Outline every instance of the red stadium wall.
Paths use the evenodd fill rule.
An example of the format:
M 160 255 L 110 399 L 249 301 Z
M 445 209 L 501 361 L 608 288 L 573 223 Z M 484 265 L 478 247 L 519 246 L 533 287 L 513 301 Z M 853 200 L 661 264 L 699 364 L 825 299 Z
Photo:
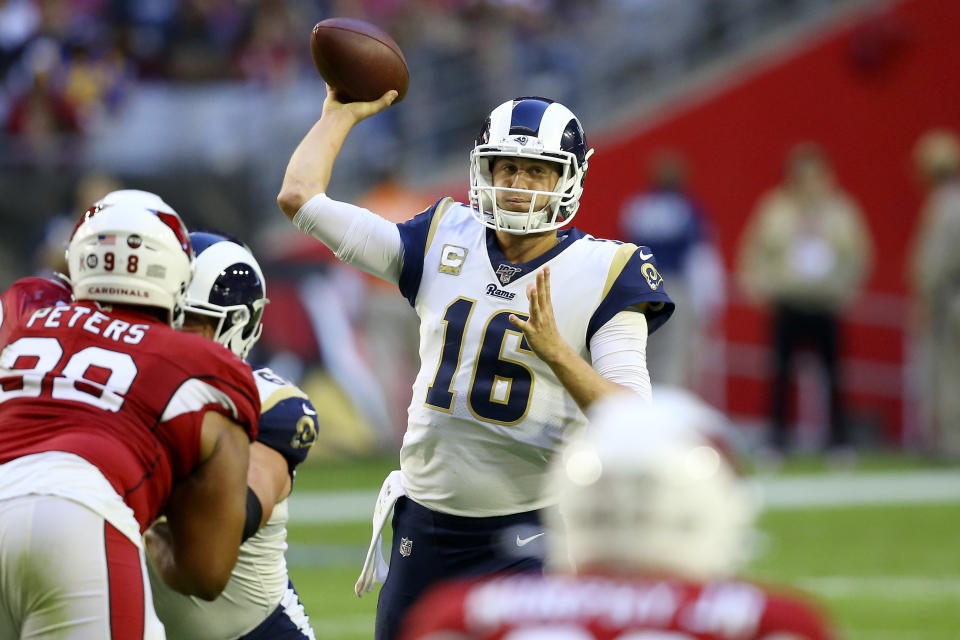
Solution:
M 854 411 L 872 416 L 889 438 L 900 434 L 903 427 L 902 365 L 904 360 L 903 336 L 907 311 L 903 297 L 908 293 L 907 248 L 916 226 L 923 195 L 913 173 L 911 151 L 918 136 L 933 125 L 960 129 L 960 49 L 956 42 L 960 3 L 937 0 L 908 0 L 865 11 L 770 60 L 758 61 L 720 80 L 714 88 L 666 106 L 660 114 L 634 124 L 628 135 L 608 136 L 592 141 L 597 149 L 590 171 L 578 225 L 599 236 L 617 237 L 616 215 L 625 199 L 639 185 L 649 152 L 668 145 L 686 154 L 692 169 L 692 188 L 714 218 L 728 271 L 734 265 L 739 238 L 758 196 L 778 181 L 784 153 L 799 140 L 820 142 L 832 159 L 840 184 L 860 202 L 868 218 L 875 245 L 875 261 L 864 302 L 850 316 L 843 356 L 848 377 L 847 396 Z M 761 310 L 745 307 L 734 290 L 724 324 L 730 360 L 739 357 L 738 345 L 766 345 L 766 319 Z M 767 412 L 767 376 L 738 374 L 734 366 L 726 378 L 726 408 L 735 415 L 761 417 Z

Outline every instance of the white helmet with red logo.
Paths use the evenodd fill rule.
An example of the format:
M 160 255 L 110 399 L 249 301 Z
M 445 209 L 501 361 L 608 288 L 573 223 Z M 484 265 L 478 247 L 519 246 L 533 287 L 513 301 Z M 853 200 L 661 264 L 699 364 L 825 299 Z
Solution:
M 550 487 L 558 498 L 559 516 L 549 513 L 552 518 L 549 560 L 556 568 L 582 570 L 594 567 L 618 571 L 668 573 L 692 579 L 707 579 L 729 576 L 746 556 L 755 507 L 752 495 L 721 444 L 726 421 L 721 414 L 690 394 L 664 394 L 651 406 L 633 394 L 625 394 L 596 402 L 589 413 L 590 423 L 553 458 Z
M 186 291 L 192 279 L 194 256 L 186 228 L 176 211 L 155 194 L 137 190 L 122 190 L 109 193 L 84 213 L 74 230 L 67 251 L 67 262 L 75 298 L 113 304 L 133 305 L 160 308 L 168 311 L 168 323 L 177 328 L 182 322 Z

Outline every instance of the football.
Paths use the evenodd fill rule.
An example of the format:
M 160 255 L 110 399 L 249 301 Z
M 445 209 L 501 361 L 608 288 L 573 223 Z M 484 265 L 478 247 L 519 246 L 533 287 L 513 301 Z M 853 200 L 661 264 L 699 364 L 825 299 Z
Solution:
M 337 93 L 342 102 L 365 101 L 374 101 L 390 89 L 398 90 L 398 95 L 395 103 L 403 99 L 409 86 L 409 72 L 402 52 L 394 40 L 383 30 L 365 21 L 347 18 L 330 18 L 316 24 L 311 35 L 311 52 L 316 67 L 322 77 Z

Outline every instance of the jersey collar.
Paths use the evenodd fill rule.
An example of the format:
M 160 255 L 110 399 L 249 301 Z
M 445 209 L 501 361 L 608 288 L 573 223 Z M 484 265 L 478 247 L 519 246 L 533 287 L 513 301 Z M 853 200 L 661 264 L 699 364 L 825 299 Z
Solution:
M 577 240 L 585 236 L 583 232 L 575 228 L 568 228 L 557 231 L 558 242 L 555 246 L 539 256 L 527 262 L 521 263 L 513 263 L 506 259 L 497 242 L 495 231 L 491 229 L 486 229 L 486 239 L 488 255 L 493 272 L 497 275 L 501 286 L 505 286 L 535 270 L 559 254 Z

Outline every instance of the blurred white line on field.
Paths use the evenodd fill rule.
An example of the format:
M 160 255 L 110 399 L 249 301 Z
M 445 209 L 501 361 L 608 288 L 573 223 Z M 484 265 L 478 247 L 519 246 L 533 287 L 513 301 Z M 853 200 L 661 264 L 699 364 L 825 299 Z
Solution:
M 868 473 L 842 472 L 819 475 L 757 477 L 750 480 L 757 493 L 766 509 L 794 509 L 812 507 L 822 508 L 864 505 L 912 504 L 954 502 L 960 502 L 960 470 L 923 470 L 916 471 L 872 472 Z M 377 490 L 347 490 L 331 492 L 295 492 L 290 498 L 291 521 L 300 524 L 314 524 L 360 522 L 370 520 L 377 495 Z

